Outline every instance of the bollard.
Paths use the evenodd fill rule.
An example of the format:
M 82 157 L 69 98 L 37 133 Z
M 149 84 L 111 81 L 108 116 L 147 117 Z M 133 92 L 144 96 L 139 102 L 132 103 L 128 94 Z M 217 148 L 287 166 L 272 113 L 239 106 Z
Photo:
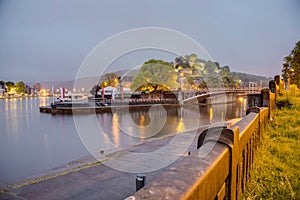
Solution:
M 136 191 L 137 191 L 144 187 L 145 183 L 146 175 L 144 174 L 136 174 Z
M 51 113 L 52 115 L 56 115 L 56 104 L 52 103 L 51 104 Z

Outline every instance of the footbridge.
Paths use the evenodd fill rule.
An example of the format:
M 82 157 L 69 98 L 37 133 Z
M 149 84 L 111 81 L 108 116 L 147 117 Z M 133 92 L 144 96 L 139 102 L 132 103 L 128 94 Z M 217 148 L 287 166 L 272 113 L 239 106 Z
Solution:
M 246 97 L 249 92 L 249 90 L 247 89 L 235 89 L 231 90 L 217 90 L 188 97 L 181 102 L 184 104 L 189 104 L 200 103 L 204 104 L 223 103 L 228 103 L 237 101 L 239 97 Z

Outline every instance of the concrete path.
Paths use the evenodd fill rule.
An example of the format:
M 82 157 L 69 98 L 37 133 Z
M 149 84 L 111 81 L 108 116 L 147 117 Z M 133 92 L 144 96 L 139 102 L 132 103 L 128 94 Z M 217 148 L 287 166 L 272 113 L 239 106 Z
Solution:
M 110 166 L 115 161 L 127 160 L 129 157 L 134 165 L 141 166 L 149 165 L 149 157 L 136 157 L 128 156 L 134 153 L 145 153 L 158 150 L 165 147 L 174 140 L 174 136 L 170 137 L 166 137 L 163 139 L 154 139 L 143 144 L 130 147 L 124 150 L 107 155 L 103 158 L 102 162 L 94 162 L 86 163 L 50 174 L 19 183 L 0 188 L 0 199 L 7 199 L 11 200 L 20 199 L 44 199 L 48 200 L 53 199 L 99 199 L 106 199 L 113 200 L 124 199 L 135 193 L 135 173 L 122 172 L 111 168 L 105 165 L 106 162 L 110 162 Z M 189 146 L 188 151 L 178 156 L 187 156 L 187 152 L 192 149 L 195 149 L 195 136 L 200 134 L 206 127 L 200 129 L 195 131 L 190 131 L 181 135 L 185 135 L 177 140 L 176 141 L 176 145 L 179 149 L 187 146 L 187 145 L 192 139 L 194 144 L 188 144 Z M 172 166 L 176 161 L 174 163 L 166 167 L 153 172 L 146 172 L 146 184 Z M 159 157 L 166 156 L 164 151 L 157 151 L 156 158 Z M 175 150 L 168 153 L 166 157 L 179 153 Z

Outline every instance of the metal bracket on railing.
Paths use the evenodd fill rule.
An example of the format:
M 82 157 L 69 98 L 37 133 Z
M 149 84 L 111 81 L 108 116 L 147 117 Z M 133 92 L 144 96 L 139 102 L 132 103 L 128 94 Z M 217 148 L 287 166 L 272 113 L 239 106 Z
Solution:
M 223 144 L 231 148 L 232 148 L 233 142 L 233 135 L 232 130 L 226 128 L 228 127 L 225 126 L 222 126 L 218 127 L 214 127 L 207 129 L 200 134 L 198 139 L 197 148 L 198 149 L 204 144 L 209 141 L 215 141 L 215 142 Z
M 256 106 L 254 106 L 249 108 L 246 110 L 246 114 L 247 116 L 250 112 L 259 113 L 260 113 L 260 108 Z

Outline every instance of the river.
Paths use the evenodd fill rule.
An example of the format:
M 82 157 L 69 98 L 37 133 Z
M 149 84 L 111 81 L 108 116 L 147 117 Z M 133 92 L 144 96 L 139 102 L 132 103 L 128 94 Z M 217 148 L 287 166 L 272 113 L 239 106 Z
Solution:
M 44 98 L 28 98 L 4 100 L 0 100 L 0 186 L 18 181 L 36 174 L 41 173 L 88 155 L 90 155 L 87 149 L 86 143 L 82 142 L 82 131 L 79 132 L 75 122 L 82 121 L 90 122 L 91 115 L 83 115 L 77 116 L 75 121 L 72 115 L 52 115 L 39 112 L 39 107 L 51 104 L 51 98 Z M 159 106 L 154 106 L 149 112 L 141 111 L 136 112 L 122 111 L 116 111 L 112 113 L 98 114 L 94 116 L 99 126 L 87 126 L 85 129 L 87 134 L 93 132 L 99 132 L 99 128 L 105 137 L 99 144 L 101 149 L 108 150 L 142 142 L 152 137 L 159 137 L 168 134 L 174 134 L 196 128 L 198 126 L 219 121 L 244 116 L 245 106 L 240 103 L 235 104 L 227 104 L 212 106 L 202 106 L 197 109 L 192 109 L 176 108 L 165 110 Z

